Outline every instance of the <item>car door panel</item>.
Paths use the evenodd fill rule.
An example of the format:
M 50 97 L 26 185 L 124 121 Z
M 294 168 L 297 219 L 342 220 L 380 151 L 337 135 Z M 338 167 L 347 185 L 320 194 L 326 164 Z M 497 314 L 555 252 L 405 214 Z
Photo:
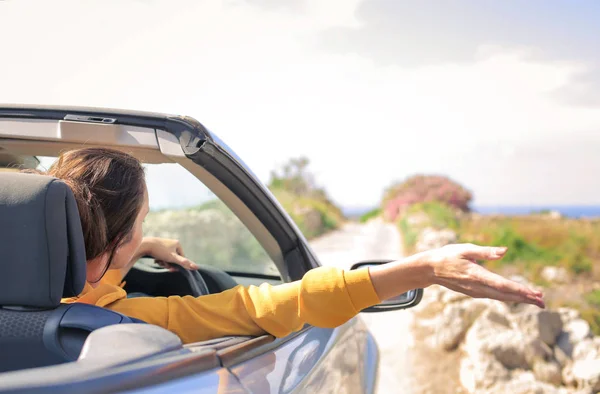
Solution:
M 220 368 L 199 374 L 186 376 L 181 378 L 168 381 L 164 383 L 138 389 L 127 391 L 128 394 L 160 394 L 164 393 L 193 394 L 248 394 L 247 390 L 241 385 L 237 378 L 233 375 L 225 368 Z
M 270 350 L 253 358 L 230 367 L 231 371 L 250 393 L 296 393 L 307 392 L 330 393 L 363 393 L 371 390 L 365 391 L 365 367 L 362 361 L 361 348 L 367 340 L 367 331 L 361 327 L 362 322 L 355 318 L 335 329 L 327 329 L 311 327 L 289 337 L 276 340 Z

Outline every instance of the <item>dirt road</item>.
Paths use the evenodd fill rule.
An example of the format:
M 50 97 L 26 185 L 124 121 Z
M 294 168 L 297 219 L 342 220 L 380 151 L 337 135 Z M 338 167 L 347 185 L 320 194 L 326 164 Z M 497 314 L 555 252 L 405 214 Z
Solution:
M 377 393 L 381 394 L 394 393 L 416 394 L 414 387 L 418 386 L 412 380 L 414 375 L 411 364 L 411 349 L 414 343 L 414 336 L 410 328 L 414 317 L 411 309 L 392 312 L 382 313 L 363 313 L 361 317 L 374 335 L 378 343 L 380 351 L 380 363 Z M 323 264 L 347 269 L 355 262 L 372 259 L 396 259 L 403 256 L 400 234 L 394 225 L 380 221 L 372 221 L 364 225 L 351 223 L 339 230 L 311 242 L 311 245 Z

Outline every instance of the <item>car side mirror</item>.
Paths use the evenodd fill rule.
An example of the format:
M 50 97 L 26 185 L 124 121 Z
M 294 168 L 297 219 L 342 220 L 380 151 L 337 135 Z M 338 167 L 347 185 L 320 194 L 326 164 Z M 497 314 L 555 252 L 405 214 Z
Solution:
M 381 303 L 363 310 L 360 312 L 383 312 L 411 308 L 419 304 L 423 296 L 424 290 L 421 288 L 417 289 L 414 289 L 393 298 L 386 300 Z M 376 266 L 388 263 L 394 260 L 375 260 L 373 261 L 365 261 L 353 264 L 351 270 Z

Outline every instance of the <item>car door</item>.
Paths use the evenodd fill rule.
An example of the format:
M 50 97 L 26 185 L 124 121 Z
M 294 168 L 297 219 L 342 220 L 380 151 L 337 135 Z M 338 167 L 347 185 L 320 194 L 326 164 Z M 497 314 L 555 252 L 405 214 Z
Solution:
M 151 204 L 157 205 L 145 226 L 149 235 L 180 239 L 188 256 L 199 263 L 214 266 L 232 275 L 246 278 L 246 283 L 270 281 L 274 284 L 301 279 L 307 271 L 320 265 L 302 234 L 269 191 L 230 149 L 194 119 L 154 114 L 97 111 L 89 109 L 0 108 L 0 114 L 6 112 L 7 116 L 24 116 L 60 122 L 61 127 L 74 129 L 56 136 L 55 125 L 50 124 L 33 136 L 42 140 L 52 138 L 62 145 L 97 138 L 108 138 L 113 145 L 129 150 L 136 148 L 141 158 L 148 158 L 154 169 L 148 168 L 147 180 Z M 239 352 L 234 349 L 226 359 L 221 359 L 222 366 L 249 392 L 292 392 L 307 391 L 330 392 L 368 392 L 374 351 L 373 341 L 358 319 L 354 319 L 335 329 L 308 327 L 295 334 L 254 347 L 241 346 Z M 111 125 L 95 124 L 99 119 L 112 121 Z M 178 174 L 171 172 L 172 168 L 186 169 Z M 58 146 L 48 154 L 53 156 L 58 150 Z M 206 371 L 196 377 L 209 376 Z M 219 201 L 211 202 L 213 196 Z M 141 140 L 145 145 L 140 149 Z
M 274 341 L 270 347 L 264 349 L 264 352 L 254 357 L 229 366 L 230 370 L 247 390 L 252 393 L 372 393 L 374 381 L 371 376 L 374 372 L 373 368 L 376 363 L 374 348 L 367 351 L 366 346 L 370 336 L 358 319 L 353 319 L 347 323 L 335 329 L 308 327 L 293 335 Z

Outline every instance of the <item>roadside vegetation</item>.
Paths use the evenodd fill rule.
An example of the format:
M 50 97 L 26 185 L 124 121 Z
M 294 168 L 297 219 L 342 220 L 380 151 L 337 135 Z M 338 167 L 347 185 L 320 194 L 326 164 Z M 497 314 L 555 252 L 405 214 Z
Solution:
M 455 242 L 470 242 L 478 244 L 506 246 L 510 249 L 502 260 L 485 263 L 488 268 L 505 275 L 520 275 L 545 289 L 547 304 L 553 308 L 565 306 L 578 309 L 589 323 L 596 334 L 600 336 L 600 220 L 563 218 L 548 212 L 533 212 L 529 215 L 515 216 L 491 215 L 479 215 L 470 211 L 471 193 L 459 184 L 445 177 L 420 175 L 395 184 L 385 193 L 381 208 L 386 219 L 397 224 L 403 236 L 405 248 L 409 253 L 416 250 L 424 231 L 449 230 L 455 233 Z M 544 268 L 554 266 L 561 277 L 551 280 L 544 276 Z
M 361 223 L 365 223 L 374 218 L 381 216 L 382 212 L 381 208 L 377 207 L 365 213 L 359 217 L 359 222 Z
M 279 275 L 270 258 L 252 234 L 230 209 L 220 199 L 213 199 L 197 206 L 179 209 L 171 209 L 149 212 L 144 224 L 144 233 L 148 236 L 154 236 L 179 239 L 185 247 L 187 257 L 200 264 L 214 266 L 224 270 L 239 271 L 254 271 L 259 273 Z M 273 172 L 268 186 L 284 208 L 307 238 L 314 238 L 338 227 L 345 220 L 340 209 L 331 202 L 324 189 L 315 186 L 308 168 L 309 160 L 301 158 L 291 160 L 279 171 Z
M 308 169 L 309 159 L 302 157 L 289 160 L 280 170 L 271 172 L 271 179 L 268 186 L 286 211 L 307 238 L 314 238 L 339 227 L 346 220 L 340 208 L 331 201 L 324 188 L 316 185 L 313 175 Z

